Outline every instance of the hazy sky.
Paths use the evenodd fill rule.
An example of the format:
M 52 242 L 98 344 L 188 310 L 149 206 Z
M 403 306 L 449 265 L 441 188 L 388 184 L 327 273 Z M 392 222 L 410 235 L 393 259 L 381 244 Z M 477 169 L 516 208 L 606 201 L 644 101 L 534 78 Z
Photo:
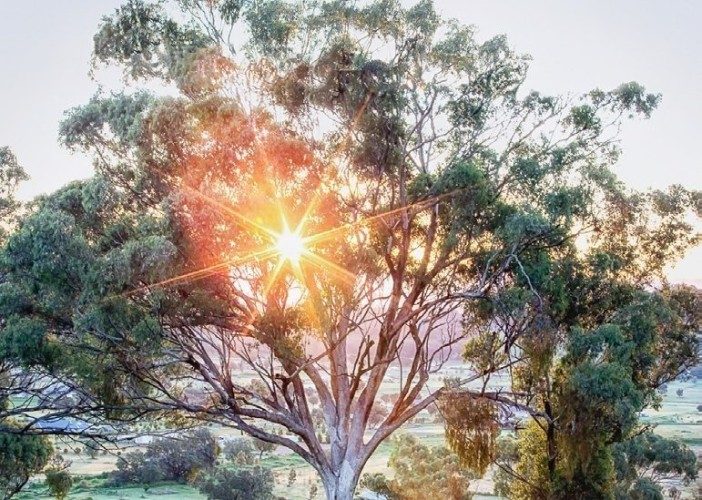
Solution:
M 505 32 L 515 50 L 533 55 L 528 87 L 551 93 L 581 92 L 594 87 L 610 89 L 622 82 L 634 80 L 663 95 L 663 102 L 650 120 L 630 123 L 624 127 L 622 135 L 624 155 L 616 170 L 622 179 L 635 188 L 661 188 L 674 182 L 702 190 L 702 162 L 699 158 L 702 76 L 702 0 L 434 0 L 442 14 L 478 26 L 481 39 Z M 21 196 L 25 199 L 54 189 L 73 179 L 90 176 L 90 160 L 61 149 L 57 143 L 57 126 L 65 109 L 87 102 L 99 85 L 88 76 L 92 37 L 102 15 L 110 13 L 121 0 L 0 0 L 0 141 L 0 145 L 10 145 L 33 179 L 22 187 Z M 702 248 L 696 248 L 671 274 L 672 280 L 702 283 Z M 110 88 L 118 81 L 114 73 L 99 72 L 100 82 Z

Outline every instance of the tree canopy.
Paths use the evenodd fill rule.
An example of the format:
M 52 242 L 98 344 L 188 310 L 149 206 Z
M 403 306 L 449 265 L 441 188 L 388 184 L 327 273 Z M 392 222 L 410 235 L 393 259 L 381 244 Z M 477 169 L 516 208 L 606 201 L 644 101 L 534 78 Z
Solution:
M 294 2 L 285 1 L 183 0 L 171 3 L 130 0 L 103 21 L 94 39 L 94 64 L 118 65 L 129 83 L 171 88 L 164 96 L 139 91 L 97 96 L 66 114 L 59 133 L 67 148 L 88 152 L 94 158 L 96 175 L 37 200 L 4 244 L 0 260 L 4 282 L 0 290 L 0 356 L 24 367 L 46 371 L 80 393 L 85 415 L 120 422 L 153 416 L 177 422 L 216 421 L 297 453 L 319 472 L 329 499 L 350 500 L 364 465 L 378 445 L 412 417 L 443 398 L 451 398 L 469 413 L 458 416 L 473 427 L 454 433 L 463 449 L 482 450 L 475 469 L 484 469 L 495 439 L 494 418 L 502 408 L 525 409 L 521 387 L 496 392 L 485 383 L 492 374 L 518 371 L 522 357 L 550 344 L 533 341 L 545 331 L 505 322 L 508 331 L 464 328 L 461 320 L 513 307 L 555 316 L 571 340 L 565 363 L 578 373 L 561 386 L 573 394 L 610 375 L 626 382 L 618 391 L 641 392 L 643 369 L 627 372 L 596 362 L 603 352 L 658 367 L 653 351 L 666 345 L 629 341 L 626 324 L 640 319 L 616 304 L 620 327 L 604 325 L 611 315 L 580 322 L 582 306 L 595 315 L 600 303 L 587 301 L 599 282 L 582 284 L 583 300 L 573 304 L 565 294 L 585 264 L 601 268 L 603 277 L 626 262 L 627 282 L 635 288 L 696 240 L 686 214 L 700 210 L 700 195 L 676 186 L 665 192 L 634 193 L 621 184 L 611 170 L 619 155 L 617 132 L 624 119 L 650 116 L 660 99 L 635 81 L 573 97 L 551 96 L 523 88 L 529 59 L 515 52 L 502 36 L 480 42 L 473 28 L 442 19 L 427 0 L 406 8 L 397 0 Z M 438 390 L 427 382 L 466 340 L 472 375 Z M 390 372 L 400 392 L 386 416 L 370 430 L 369 417 Z M 663 379 L 688 363 L 686 350 L 660 372 Z M 580 257 L 578 242 L 585 237 L 599 252 Z M 637 400 L 628 408 L 616 408 L 614 418 L 622 418 L 643 404 Z M 670 346 L 683 346 L 678 329 L 672 324 Z

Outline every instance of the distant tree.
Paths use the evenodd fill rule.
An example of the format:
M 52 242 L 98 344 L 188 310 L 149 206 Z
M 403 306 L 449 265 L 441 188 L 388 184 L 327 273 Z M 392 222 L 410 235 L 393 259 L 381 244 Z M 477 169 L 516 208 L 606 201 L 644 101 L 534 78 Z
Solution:
M 228 460 L 235 461 L 244 464 L 252 464 L 254 459 L 254 447 L 250 438 L 233 438 L 224 442 L 222 449 L 223 454 Z
M 684 389 L 680 388 L 676 390 L 676 395 L 679 397 L 683 397 L 684 395 Z
M 379 425 L 388 417 L 389 411 L 385 405 L 382 402 L 378 401 L 372 408 L 368 417 L 368 422 L 369 428 L 374 429 Z
M 296 480 L 297 476 L 296 470 L 293 468 L 291 468 L 288 475 L 287 480 L 287 485 L 288 487 L 292 487 Z
M 308 497 L 309 500 L 313 500 L 317 498 L 317 496 L 319 488 L 316 482 L 313 482 L 310 486 Z
M 83 446 L 84 450 L 84 453 L 92 459 L 94 460 L 98 457 L 99 451 L 94 444 L 87 444 Z
M 131 483 L 146 485 L 161 481 L 165 479 L 165 474 L 159 462 L 153 459 L 147 459 L 143 451 L 134 451 L 119 457 L 116 463 L 116 469 L 111 474 L 111 482 L 116 485 Z
M 113 481 L 118 484 L 129 483 L 137 483 L 146 484 L 164 480 L 187 482 L 193 482 L 199 474 L 211 468 L 215 465 L 219 450 L 216 440 L 207 429 L 200 429 L 175 438 L 159 438 L 146 445 L 146 450 L 130 452 L 119 458 L 117 462 L 117 469 L 112 475 Z
M 269 469 L 258 466 L 237 468 L 217 467 L 198 481 L 198 488 L 208 499 L 217 500 L 270 500 L 273 496 L 274 478 L 273 474 Z
M 159 466 L 167 480 L 191 481 L 200 471 L 208 469 L 214 466 L 219 452 L 219 447 L 216 440 L 207 429 L 199 429 L 175 438 L 162 438 L 156 439 L 147 445 L 145 456 L 147 460 L 155 461 Z
M 385 497 L 389 500 L 417 500 L 429 498 L 460 500 L 471 498 L 469 491 L 469 481 L 476 477 L 461 467 L 457 457 L 444 447 L 430 447 L 421 443 L 415 436 L 403 434 L 393 438 L 393 446 L 388 463 L 394 474 L 393 480 L 380 473 L 365 474 L 359 485 Z
M 46 471 L 46 483 L 52 496 L 58 500 L 62 500 L 68 496 L 68 493 L 73 485 L 73 479 L 67 470 L 60 470 L 50 469 Z
M 254 447 L 258 450 L 259 454 L 259 461 L 262 457 L 263 453 L 271 453 L 277 448 L 277 444 L 265 441 L 260 439 L 254 438 L 253 443 Z

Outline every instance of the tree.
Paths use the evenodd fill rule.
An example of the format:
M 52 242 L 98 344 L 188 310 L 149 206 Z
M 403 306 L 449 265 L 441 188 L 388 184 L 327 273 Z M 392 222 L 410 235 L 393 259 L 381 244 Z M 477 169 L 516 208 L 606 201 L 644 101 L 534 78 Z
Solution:
M 274 477 L 270 469 L 257 466 L 238 468 L 234 469 L 221 467 L 216 468 L 198 483 L 199 490 L 211 500 L 267 500 L 273 497 Z
M 276 448 L 277 444 L 254 438 L 253 443 L 254 447 L 258 450 L 259 454 L 259 461 L 262 457 L 263 453 L 269 453 L 273 452 Z
M 20 435 L 18 431 L 21 427 L 15 418 L 23 413 L 16 408 L 23 406 L 21 402 L 11 397 L 21 393 L 24 383 L 23 377 L 17 375 L 15 365 L 0 357 L 0 495 L 3 499 L 10 498 L 19 492 L 26 484 L 31 476 L 41 471 L 47 464 L 53 452 L 51 444 L 46 437 Z M 14 223 L 20 204 L 15 197 L 15 191 L 21 181 L 26 180 L 26 174 L 9 148 L 0 146 L 0 245 L 2 244 L 8 231 Z M 0 287 L 4 285 L 4 276 L 0 270 Z M 0 328 L 5 322 L 4 317 L 0 314 Z
M 677 479 L 682 479 L 683 483 L 687 484 L 696 478 L 698 474 L 696 454 L 680 442 L 662 437 L 651 432 L 645 432 L 613 446 L 613 452 L 617 481 L 615 494 L 617 499 L 636 498 L 653 498 L 650 493 L 647 497 L 642 491 L 653 491 L 657 497 L 663 498 L 662 482 Z
M 688 238 L 685 233 L 668 232 L 677 222 L 665 220 L 674 210 L 656 221 L 656 226 L 645 230 L 626 224 L 627 214 L 612 213 L 586 251 L 552 251 L 536 253 L 523 259 L 523 281 L 515 279 L 512 286 L 499 291 L 490 301 L 473 310 L 465 322 L 476 334 L 476 340 L 468 343 L 464 354 L 473 361 L 489 360 L 505 341 L 513 343 L 514 350 L 502 355 L 519 357 L 513 367 L 512 388 L 530 419 L 516 418 L 517 440 L 491 450 L 500 470 L 497 485 L 500 492 L 514 498 L 566 498 L 594 494 L 605 499 L 661 489 L 659 474 L 639 477 L 630 472 L 622 476 L 615 466 L 624 449 L 639 450 L 644 439 L 657 440 L 638 422 L 641 410 L 660 405 L 659 389 L 698 363 L 698 334 L 700 326 L 699 291 L 689 287 L 654 286 L 668 262 L 676 256 L 680 243 Z M 683 445 L 661 440 L 656 445 L 671 452 L 667 459 L 671 474 L 689 481 L 688 470 L 694 471 L 695 456 Z M 448 415 L 449 443 L 463 457 L 462 439 L 452 439 L 453 428 L 464 428 L 459 418 Z M 661 239 L 658 245 L 640 247 L 640 234 Z M 656 203 L 660 206 L 675 206 L 675 193 L 669 193 Z M 687 471 L 673 464 L 682 460 L 693 460 Z M 459 417 L 469 412 L 459 411 Z
M 486 403 L 522 407 L 515 394 L 471 387 L 468 383 L 512 367 L 509 342 L 491 343 L 490 359 L 473 359 L 472 375 L 449 388 L 429 389 L 427 383 L 469 333 L 460 326 L 461 312 L 473 303 L 486 301 L 522 272 L 525 260 L 545 249 L 571 248 L 574 238 L 592 233 L 612 210 L 643 218 L 665 212 L 672 234 L 689 232 L 683 213 L 697 200 L 682 188 L 675 190 L 675 207 L 652 205 L 650 196 L 627 192 L 608 169 L 617 159 L 616 130 L 627 116 L 649 116 L 660 99 L 633 82 L 610 91 L 594 90 L 575 100 L 522 90 L 528 59 L 515 53 L 502 36 L 479 43 L 472 29 L 440 19 L 427 0 L 407 8 L 392 0 L 357 5 L 341 0 L 300 5 L 280 0 L 257 2 L 189 0 L 172 5 L 131 0 L 105 19 L 95 37 L 95 63 L 119 64 L 131 80 L 173 84 L 179 95 L 161 98 L 141 92 L 97 97 L 70 112 L 60 128 L 64 145 L 93 154 L 97 175 L 41 199 L 4 245 L 1 262 L 8 284 L 0 293 L 5 352 L 15 360 L 65 375 L 105 416 L 121 421 L 152 416 L 216 421 L 293 451 L 316 468 L 329 499 L 350 500 L 364 465 L 379 445 L 408 420 L 452 391 L 473 399 L 488 431 L 461 431 L 475 449 L 491 450 L 478 440 L 494 440 L 494 418 Z M 398 366 L 400 390 L 387 415 L 366 439 L 370 416 L 385 379 Z M 241 47 L 226 38 L 232 31 L 249 33 Z M 319 401 L 324 427 L 312 417 L 311 400 Z M 681 236 L 675 249 L 661 239 L 660 251 L 676 251 L 688 241 Z M 257 378 L 240 377 L 237 368 L 243 365 Z M 648 245 L 662 233 L 642 233 Z M 169 16 L 179 6 L 185 23 Z M 33 340 L 31 350 L 19 338 Z
M 99 450 L 93 445 L 89 444 L 85 444 L 83 448 L 86 455 L 87 455 L 93 460 L 97 458 Z
M 287 483 L 288 488 L 292 487 L 296 480 L 297 476 L 296 470 L 292 467 L 289 472 L 286 485 Z
M 424 498 L 443 498 L 455 500 L 467 499 L 471 497 L 468 489 L 470 480 L 475 477 L 461 467 L 456 456 L 444 447 L 429 447 L 410 435 L 400 435 L 393 439 L 393 448 L 388 463 L 394 473 L 394 477 L 391 481 L 381 473 L 365 474 L 361 481 L 361 486 L 389 499 L 406 500 L 416 500 Z
M 30 352 L 39 347 L 37 343 L 43 344 L 40 349 L 47 357 L 52 349 L 36 336 L 27 323 L 13 323 L 6 314 L 7 308 L 25 308 L 29 305 L 14 295 L 4 273 L 4 267 L 0 264 L 0 288 L 3 292 L 0 304 L 0 330 L 8 327 L 15 330 L 14 336 L 0 335 L 0 433 L 27 434 L 68 434 L 92 437 L 100 433 L 91 424 L 91 415 L 99 407 L 90 390 L 84 390 L 72 384 L 70 379 L 52 372 L 42 365 L 43 358 L 33 356 Z M 29 178 L 9 147 L 0 147 L 0 248 L 4 243 L 7 237 L 26 208 L 16 197 L 16 191 L 20 183 Z M 33 443 L 47 442 L 40 439 Z M 20 355 L 20 351 L 25 352 L 26 356 Z M 84 419 L 88 423 L 78 422 Z M 20 439 L 16 442 L 27 442 Z
M 3 499 L 8 499 L 20 492 L 32 475 L 39 473 L 48 463 L 53 451 L 50 442 L 44 436 L 26 436 L 0 432 L 0 494 Z
M 46 479 L 45 481 L 53 497 L 58 500 L 62 500 L 66 498 L 73 484 L 73 480 L 70 474 L 66 470 L 51 469 L 46 472 Z
M 226 441 L 223 446 L 223 453 L 227 459 L 243 464 L 247 464 L 251 465 L 255 461 L 254 448 L 250 439 L 246 438 L 235 438 Z
M 27 174 L 18 162 L 16 157 L 10 149 L 6 147 L 0 147 L 0 243 L 4 240 L 8 228 L 13 221 L 20 204 L 14 195 L 20 182 L 27 180 Z
M 200 429 L 176 438 L 158 438 L 148 444 L 145 451 L 136 451 L 128 453 L 117 461 L 117 469 L 113 474 L 113 479 L 116 484 L 133 483 L 147 484 L 163 480 L 185 482 L 192 482 L 202 473 L 214 467 L 219 451 L 215 438 L 205 429 Z
M 385 406 L 381 401 L 377 401 L 373 407 L 368 417 L 368 425 L 370 429 L 376 428 L 379 425 L 385 420 L 389 413 L 389 412 Z

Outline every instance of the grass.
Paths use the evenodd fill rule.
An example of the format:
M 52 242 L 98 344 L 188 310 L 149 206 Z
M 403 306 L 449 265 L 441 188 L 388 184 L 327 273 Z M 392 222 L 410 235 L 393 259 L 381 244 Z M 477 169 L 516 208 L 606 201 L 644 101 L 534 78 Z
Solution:
M 117 488 L 105 486 L 105 480 L 78 479 L 71 491 L 68 498 L 72 500 L 107 500 L 157 498 L 163 500 L 199 500 L 207 498 L 190 486 L 172 483 L 165 483 L 151 486 L 147 491 L 142 487 L 123 487 Z M 41 500 L 47 500 L 53 498 L 49 494 L 47 488 L 40 483 L 32 483 L 24 492 L 15 498 L 25 500 L 34 499 Z
M 164 500 L 192 500 L 205 498 L 195 488 L 185 485 L 166 483 L 151 487 L 147 492 L 141 487 L 125 487 L 117 488 L 106 486 L 105 473 L 114 469 L 117 457 L 109 454 L 92 459 L 82 452 L 74 453 L 79 444 L 57 440 L 55 446 L 66 459 L 72 462 L 71 472 L 79 476 L 69 496 L 70 500 L 109 500 L 150 498 Z M 669 384 L 668 393 L 663 396 L 661 409 L 647 410 L 642 417 L 643 422 L 656 425 L 655 431 L 664 436 L 682 440 L 698 454 L 702 454 L 702 412 L 697 411 L 697 405 L 702 404 L 702 381 L 693 380 Z M 322 487 L 313 469 L 300 458 L 287 450 L 280 448 L 272 454 L 264 455 L 262 465 L 270 467 L 276 476 L 276 495 L 291 500 L 308 499 L 311 486 L 316 482 L 319 492 L 316 498 L 323 499 Z M 402 431 L 411 433 L 430 445 L 444 444 L 443 428 L 439 423 L 407 424 Z M 365 467 L 364 472 L 389 472 L 387 465 L 392 445 L 387 441 L 380 445 Z M 38 476 L 18 498 L 26 500 L 31 499 L 46 500 L 52 498 Z M 498 498 L 490 494 L 491 481 L 487 478 L 479 482 L 480 492 L 475 498 L 484 500 Z M 238 437 L 240 433 L 229 428 L 214 426 L 209 429 L 217 436 Z M 291 488 L 286 485 L 290 469 L 295 469 L 297 477 Z M 450 366 L 444 376 L 456 376 L 462 368 L 458 366 Z M 392 381 L 382 388 L 384 393 L 397 392 Z M 693 484 L 686 488 L 685 498 L 692 498 Z M 684 390 L 682 398 L 675 393 L 678 389 Z M 433 384 L 441 383 L 433 380 Z

